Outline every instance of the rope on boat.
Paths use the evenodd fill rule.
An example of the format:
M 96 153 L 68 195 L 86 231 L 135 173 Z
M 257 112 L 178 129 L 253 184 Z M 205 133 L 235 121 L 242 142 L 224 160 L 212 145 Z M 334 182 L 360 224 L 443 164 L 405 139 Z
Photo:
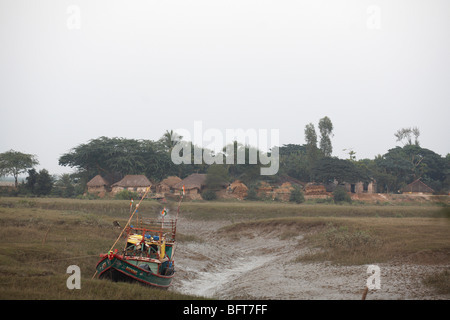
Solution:
M 135 209 L 128 220 L 126 224 L 122 230 L 120 234 L 114 243 L 109 251 L 110 252 L 111 252 L 121 237 L 123 233 L 130 223 L 139 206 L 150 190 L 150 187 L 147 187 L 146 191 L 135 208 Z M 176 220 L 177 222 L 178 218 L 181 203 L 185 194 L 185 186 L 183 185 L 181 194 L 177 210 Z M 93 280 L 97 274 L 97 269 L 96 271 L 92 277 Z M 173 251 L 172 256 L 173 257 L 175 252 L 176 246 Z
M 142 197 L 139 202 L 136 206 L 134 210 L 126 224 L 122 230 L 120 234 L 114 243 L 109 251 L 112 251 L 115 246 L 121 237 L 123 233 L 130 223 L 134 215 L 139 207 L 141 203 L 148 193 L 150 189 L 150 187 L 147 187 L 146 191 Z
M 108 252 L 111 252 L 119 240 L 126 229 L 130 223 L 133 217 L 140 205 L 143 200 L 147 195 L 150 190 L 150 186 L 149 188 L 148 186 L 144 194 L 141 198 L 138 204 L 136 205 L 134 210 L 130 216 L 130 217 L 122 230 L 120 234 L 114 243 L 111 248 Z M 92 278 L 93 280 L 97 274 L 97 269 Z

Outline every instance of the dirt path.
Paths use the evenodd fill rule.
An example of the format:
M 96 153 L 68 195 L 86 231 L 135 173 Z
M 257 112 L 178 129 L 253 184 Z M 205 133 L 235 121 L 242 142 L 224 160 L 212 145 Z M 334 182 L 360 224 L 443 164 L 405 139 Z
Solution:
M 211 239 L 207 242 L 179 242 L 176 251 L 176 262 L 177 272 L 171 290 L 191 294 L 221 299 L 361 299 L 368 277 L 367 265 L 349 266 L 337 266 L 327 262 L 311 263 L 292 262 L 294 258 L 308 251 L 308 247 L 298 248 L 298 238 L 294 239 L 280 240 L 275 232 L 260 234 L 255 231 L 239 238 L 228 235 L 224 236 L 217 232 L 219 228 L 230 223 L 221 221 L 205 222 L 194 222 L 184 219 L 179 222 L 179 231 L 184 234 L 194 234 L 203 239 Z M 380 268 L 380 289 L 368 291 L 367 299 L 383 299 L 387 300 L 404 299 L 449 299 L 450 295 L 439 295 L 421 282 L 426 275 L 448 269 L 449 265 L 419 265 L 408 262 L 397 262 L 378 264 Z

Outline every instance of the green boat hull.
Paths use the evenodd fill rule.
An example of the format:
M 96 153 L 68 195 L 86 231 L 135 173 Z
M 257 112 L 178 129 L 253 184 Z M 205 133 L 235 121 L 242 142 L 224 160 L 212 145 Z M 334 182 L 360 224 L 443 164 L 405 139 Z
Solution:
M 104 255 L 98 263 L 96 268 L 99 279 L 109 279 L 113 281 L 134 282 L 138 282 L 147 285 L 162 288 L 168 288 L 171 284 L 174 274 L 173 267 L 168 269 L 166 264 L 163 269 L 163 264 L 154 264 L 153 270 L 151 267 L 145 268 L 138 266 L 137 261 L 128 261 L 128 259 L 124 259 L 122 255 L 114 255 L 112 256 Z M 160 273 L 162 268 L 162 274 Z

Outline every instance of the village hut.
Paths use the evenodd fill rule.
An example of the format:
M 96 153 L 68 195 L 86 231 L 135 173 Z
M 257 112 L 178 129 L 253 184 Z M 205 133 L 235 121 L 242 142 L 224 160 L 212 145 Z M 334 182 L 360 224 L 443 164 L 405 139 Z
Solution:
M 102 177 L 100 175 L 96 175 L 95 177 L 90 180 L 87 184 L 87 192 L 91 194 L 95 194 L 101 197 L 105 196 L 107 192 L 109 192 L 110 187 L 108 182 Z
M 157 184 L 155 188 L 156 193 L 166 193 L 171 192 L 173 191 L 173 187 L 178 183 L 182 181 L 183 180 L 176 176 L 171 176 L 165 179 L 164 179 Z
M 308 183 L 305 188 L 305 195 L 327 195 L 327 192 L 324 184 L 314 183 Z
M 276 199 L 280 201 L 289 201 L 292 190 L 294 190 L 294 186 L 289 182 L 284 182 L 284 183 L 273 190 L 273 199 Z
M 13 181 L 0 181 L 0 193 L 4 192 L 6 193 L 11 191 L 15 189 L 15 182 Z
M 121 191 L 126 190 L 134 192 L 141 194 L 145 193 L 145 192 L 147 188 L 152 186 L 152 184 L 145 175 L 126 175 L 123 179 L 117 182 L 112 185 L 112 194 L 114 195 Z
M 307 183 L 299 180 L 287 175 L 283 175 L 279 177 L 279 180 L 275 185 L 280 187 L 281 186 L 286 183 L 288 183 L 293 187 L 299 187 L 300 189 L 304 189 Z
M 257 196 L 260 198 L 267 198 L 272 196 L 273 186 L 271 186 L 268 182 L 264 181 L 260 181 L 258 187 L 256 188 Z
M 235 198 L 240 199 L 242 200 L 246 198 L 248 194 L 248 188 L 245 184 L 238 180 L 235 181 L 229 185 L 228 189 L 227 189 L 229 193 L 235 197 Z
M 435 191 L 434 190 L 420 180 L 420 178 L 419 178 L 406 186 L 400 190 L 404 193 L 416 193 L 427 194 L 431 194 Z
M 201 198 L 200 194 L 206 184 L 206 174 L 201 174 L 195 173 L 190 175 L 184 179 L 173 186 L 174 191 L 181 191 L 184 185 L 186 195 L 192 199 L 199 199 Z

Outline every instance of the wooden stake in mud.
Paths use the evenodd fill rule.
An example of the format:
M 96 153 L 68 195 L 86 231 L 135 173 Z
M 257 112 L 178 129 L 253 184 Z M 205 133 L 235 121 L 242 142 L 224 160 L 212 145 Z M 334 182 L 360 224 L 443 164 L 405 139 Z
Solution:
M 368 292 L 369 288 L 366 286 L 363 292 L 362 299 L 363 300 L 365 300 Z
M 181 193 L 180 198 L 177 209 L 177 213 L 175 221 L 177 222 L 178 216 L 179 215 L 180 207 L 182 200 L 185 194 L 185 186 L 183 185 Z
M 175 229 L 174 231 L 176 235 L 176 227 L 179 213 L 182 200 L 185 194 L 185 187 L 183 184 L 182 191 L 180 197 L 180 198 L 177 209 L 177 213 L 175 221 Z M 174 246 L 172 253 L 171 259 L 173 260 L 173 259 L 177 246 Z

